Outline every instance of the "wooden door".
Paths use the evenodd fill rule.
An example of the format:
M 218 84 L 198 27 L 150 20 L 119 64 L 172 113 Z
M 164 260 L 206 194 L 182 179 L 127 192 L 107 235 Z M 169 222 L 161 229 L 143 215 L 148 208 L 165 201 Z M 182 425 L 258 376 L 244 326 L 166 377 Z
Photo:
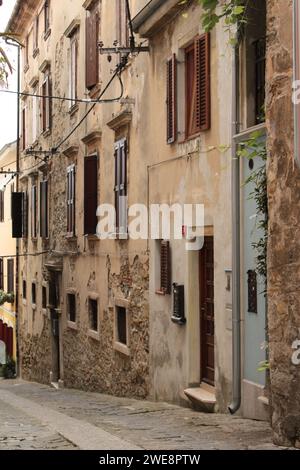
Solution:
M 200 269 L 199 277 L 200 283 L 200 326 L 201 356 L 200 360 L 201 368 L 201 381 L 202 381 L 214 386 L 215 365 L 214 356 L 214 245 L 214 241 L 213 237 L 205 237 L 204 245 L 200 253 L 199 265 Z

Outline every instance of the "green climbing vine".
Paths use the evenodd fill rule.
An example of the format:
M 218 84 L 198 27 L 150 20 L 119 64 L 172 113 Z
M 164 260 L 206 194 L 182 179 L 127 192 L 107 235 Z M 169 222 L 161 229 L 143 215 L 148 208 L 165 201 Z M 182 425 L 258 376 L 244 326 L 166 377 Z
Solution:
M 267 281 L 267 252 L 268 230 L 268 206 L 267 183 L 266 163 L 267 157 L 266 143 L 261 132 L 257 131 L 258 132 L 253 132 L 248 140 L 242 143 L 238 153 L 239 157 L 247 158 L 249 160 L 260 160 L 261 164 L 257 169 L 252 171 L 250 175 L 243 184 L 252 184 L 253 189 L 250 194 L 249 198 L 255 201 L 256 207 L 256 225 L 258 232 L 262 234 L 259 239 L 251 244 L 256 252 L 256 272 Z

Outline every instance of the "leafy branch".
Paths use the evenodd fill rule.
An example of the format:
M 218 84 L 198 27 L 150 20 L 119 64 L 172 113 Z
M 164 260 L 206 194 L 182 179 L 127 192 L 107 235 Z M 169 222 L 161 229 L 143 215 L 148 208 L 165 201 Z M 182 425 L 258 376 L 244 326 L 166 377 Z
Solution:
M 1 290 L 0 291 L 0 306 L 6 303 L 14 303 L 14 294 L 12 293 L 7 293 Z

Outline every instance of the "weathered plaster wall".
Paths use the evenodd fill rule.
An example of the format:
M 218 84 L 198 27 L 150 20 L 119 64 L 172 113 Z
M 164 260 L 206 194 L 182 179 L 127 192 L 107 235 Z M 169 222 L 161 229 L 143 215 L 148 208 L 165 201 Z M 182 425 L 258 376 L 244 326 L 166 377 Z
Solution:
M 276 443 L 283 445 L 296 445 L 300 448 L 300 369 L 292 364 L 292 343 L 299 338 L 300 308 L 299 276 L 300 270 L 300 233 L 299 227 L 300 211 L 300 173 L 294 162 L 292 84 L 292 66 L 293 62 L 292 47 L 292 0 L 268 0 L 268 43 L 267 66 L 267 99 L 266 112 L 267 116 L 269 161 L 268 166 L 268 184 L 270 219 L 269 233 L 268 276 L 268 305 L 271 375 L 272 421 Z

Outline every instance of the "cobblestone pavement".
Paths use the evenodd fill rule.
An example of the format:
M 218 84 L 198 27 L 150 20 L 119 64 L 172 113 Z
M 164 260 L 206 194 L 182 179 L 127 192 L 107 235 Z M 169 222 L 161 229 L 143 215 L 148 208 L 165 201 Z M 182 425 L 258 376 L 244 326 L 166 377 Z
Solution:
M 82 448 L 112 449 L 121 448 L 125 449 L 180 450 L 230 449 L 275 449 L 271 442 L 271 433 L 268 424 L 225 415 L 199 413 L 192 410 L 167 404 L 118 398 L 105 395 L 64 389 L 60 390 L 38 384 L 17 381 L 0 381 L 0 449 L 34 448 L 39 449 L 71 449 Z

